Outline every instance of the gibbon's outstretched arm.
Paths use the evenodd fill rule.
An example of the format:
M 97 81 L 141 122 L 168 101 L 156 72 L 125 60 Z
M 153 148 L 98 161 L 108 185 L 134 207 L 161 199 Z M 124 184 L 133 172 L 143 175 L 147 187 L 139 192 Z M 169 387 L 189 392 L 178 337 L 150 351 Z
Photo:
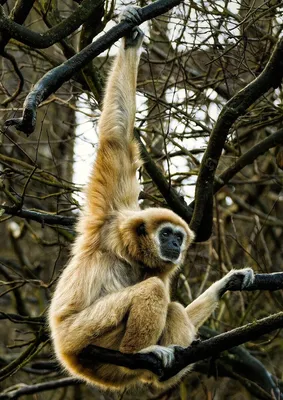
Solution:
M 156 387 L 165 387 L 176 383 L 185 371 L 168 381 L 160 383 L 154 374 L 143 370 L 132 370 L 102 363 L 94 359 L 92 363 L 84 363 L 79 354 L 91 344 L 128 353 L 141 351 L 146 352 L 153 351 L 166 364 L 174 362 L 174 345 L 188 347 L 195 338 L 197 330 L 216 308 L 220 298 L 234 279 L 240 280 L 242 289 L 253 282 L 253 272 L 249 269 L 232 271 L 214 284 L 186 308 L 170 299 L 170 285 L 171 279 L 183 262 L 194 235 L 185 221 L 168 209 L 158 208 L 140 209 L 138 203 L 139 186 L 136 177 L 136 169 L 140 165 L 139 152 L 132 133 L 135 113 L 135 98 L 137 71 L 143 35 L 139 28 L 135 28 L 123 39 L 108 80 L 103 109 L 99 125 L 100 132 L 98 153 L 86 193 L 86 205 L 79 218 L 76 240 L 73 246 L 71 259 L 59 279 L 49 310 L 49 323 L 56 356 L 63 366 L 72 374 L 91 383 L 110 389 L 121 389 L 139 382 L 150 382 Z M 135 8 L 128 8 L 121 18 L 132 18 L 138 23 L 138 13 Z
M 133 131 L 136 108 L 135 104 L 137 72 L 140 56 L 143 33 L 139 28 L 134 28 L 132 36 L 122 39 L 122 43 L 112 69 L 106 88 L 102 113 L 99 123 L 99 130 L 100 134 L 97 158 L 88 188 L 87 198 L 90 211 L 105 216 L 109 210 L 117 210 L 125 208 L 136 209 L 140 188 L 135 174 L 141 164 L 137 145 L 133 138 Z M 134 10 L 130 15 L 126 14 L 124 18 L 135 17 Z

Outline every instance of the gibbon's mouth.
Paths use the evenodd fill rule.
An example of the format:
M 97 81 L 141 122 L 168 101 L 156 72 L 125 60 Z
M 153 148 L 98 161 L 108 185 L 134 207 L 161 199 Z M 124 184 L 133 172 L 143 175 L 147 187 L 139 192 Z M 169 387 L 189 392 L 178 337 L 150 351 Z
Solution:
M 171 249 L 167 249 L 162 251 L 162 257 L 166 258 L 169 261 L 175 261 L 179 258 L 180 254 L 180 250 Z

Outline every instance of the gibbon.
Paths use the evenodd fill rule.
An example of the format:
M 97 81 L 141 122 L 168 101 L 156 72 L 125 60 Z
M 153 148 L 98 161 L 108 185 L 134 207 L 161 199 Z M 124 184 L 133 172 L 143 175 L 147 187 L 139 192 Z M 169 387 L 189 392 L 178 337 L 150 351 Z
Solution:
M 138 202 L 140 188 L 135 174 L 141 165 L 138 146 L 133 137 L 137 72 L 143 35 L 139 28 L 134 28 L 123 40 L 108 80 L 102 113 L 99 124 L 99 148 L 86 193 L 86 204 L 78 222 L 76 239 L 72 251 L 72 256 L 58 282 L 49 310 L 49 322 L 56 355 L 60 363 L 73 375 L 88 382 L 109 389 L 122 389 L 138 382 L 149 382 L 157 387 L 175 384 L 184 372 L 166 382 L 160 383 L 154 374 L 144 370 L 135 370 L 99 363 L 94 359 L 92 368 L 80 364 L 79 354 L 87 345 L 91 344 L 127 353 L 144 352 L 153 352 L 166 364 L 174 362 L 174 345 L 187 347 L 194 341 L 198 329 L 215 309 L 220 298 L 234 279 L 240 279 L 243 289 L 253 281 L 252 269 L 234 270 L 215 283 L 198 298 L 185 308 L 179 303 L 170 301 L 170 280 L 181 265 L 194 235 L 185 221 L 168 209 L 158 208 L 140 209 Z M 138 11 L 132 7 L 124 12 L 122 18 L 134 20 L 138 25 Z

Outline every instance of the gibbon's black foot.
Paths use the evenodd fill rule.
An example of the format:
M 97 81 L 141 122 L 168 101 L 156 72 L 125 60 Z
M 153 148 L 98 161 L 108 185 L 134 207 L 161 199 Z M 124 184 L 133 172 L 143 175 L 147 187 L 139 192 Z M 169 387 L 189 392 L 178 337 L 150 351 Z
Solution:
M 151 353 L 153 354 L 161 361 L 164 368 L 168 368 L 171 367 L 175 360 L 175 352 L 184 350 L 184 348 L 180 346 L 176 345 L 163 346 L 157 345 L 153 345 L 139 351 L 139 353 L 143 353 L 143 354 L 147 353 Z
M 223 286 L 220 291 L 220 297 L 227 291 L 240 291 L 245 289 L 249 286 L 254 282 L 254 273 L 252 269 L 250 268 L 244 268 L 246 269 L 237 270 L 233 270 L 223 278 L 225 281 Z

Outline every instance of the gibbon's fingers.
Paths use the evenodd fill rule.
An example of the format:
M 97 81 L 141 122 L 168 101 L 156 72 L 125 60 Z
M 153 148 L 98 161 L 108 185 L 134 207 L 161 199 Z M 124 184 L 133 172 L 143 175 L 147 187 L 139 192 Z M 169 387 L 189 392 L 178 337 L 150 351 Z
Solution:
M 136 6 L 127 6 L 123 11 L 120 17 L 120 22 L 127 21 L 135 22 L 138 25 L 142 22 L 140 16 L 140 7 Z
M 142 30 L 138 27 L 136 27 L 124 38 L 125 42 L 125 49 L 132 47 L 140 47 L 141 44 L 143 40 L 144 34 Z
M 132 30 L 129 34 L 125 36 L 124 41 L 125 39 L 125 49 L 129 48 L 130 47 L 138 47 L 141 45 L 144 35 L 143 31 L 138 27 L 136 27 L 132 29 Z M 135 22 L 137 25 L 141 23 L 141 20 L 139 14 L 139 7 L 133 6 L 127 6 L 121 15 L 120 20 L 121 22 L 126 20 Z
M 148 353 L 152 353 L 158 357 L 161 361 L 163 365 L 164 368 L 169 367 L 171 367 L 174 362 L 175 358 L 175 348 L 183 349 L 183 347 L 175 345 L 165 346 L 156 345 L 153 345 L 139 351 L 139 353 L 144 353 L 142 354 Z

